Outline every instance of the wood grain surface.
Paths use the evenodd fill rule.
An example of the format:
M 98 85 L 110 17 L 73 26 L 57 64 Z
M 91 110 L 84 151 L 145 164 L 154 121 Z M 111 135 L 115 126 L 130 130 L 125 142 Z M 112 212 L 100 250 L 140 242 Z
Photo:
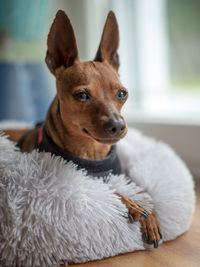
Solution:
M 197 198 L 196 209 L 190 229 L 186 233 L 179 237 L 175 240 L 160 245 L 158 249 L 152 249 L 144 251 L 140 251 L 114 257 L 98 261 L 91 262 L 83 264 L 69 265 L 75 267 L 200 267 L 200 179 L 196 179 L 196 188 Z

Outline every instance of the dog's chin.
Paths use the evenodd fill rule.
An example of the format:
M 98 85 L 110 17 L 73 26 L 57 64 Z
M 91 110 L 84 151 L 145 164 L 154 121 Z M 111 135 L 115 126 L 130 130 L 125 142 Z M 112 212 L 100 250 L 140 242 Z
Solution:
M 104 144 L 111 144 L 111 145 L 116 143 L 126 135 L 127 131 L 126 131 L 121 135 L 117 137 L 113 138 L 108 137 L 98 138 L 97 138 L 92 135 L 85 129 L 83 129 L 83 132 L 87 134 L 89 137 L 98 142 Z
M 104 144 L 114 144 L 118 142 L 121 138 L 114 138 L 116 139 L 112 138 L 103 138 L 101 139 L 97 138 L 93 138 L 98 142 Z

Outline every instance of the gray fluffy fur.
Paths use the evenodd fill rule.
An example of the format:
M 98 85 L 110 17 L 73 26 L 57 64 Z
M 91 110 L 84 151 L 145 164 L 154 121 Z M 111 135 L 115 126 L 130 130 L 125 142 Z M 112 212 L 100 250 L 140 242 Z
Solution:
M 142 241 L 139 222 L 130 224 L 127 218 L 127 210 L 115 193 L 120 193 L 137 201 L 148 210 L 155 209 L 163 234 L 163 241 L 174 239 L 188 229 L 194 209 L 195 200 L 192 177 L 186 166 L 170 147 L 165 144 L 143 136 L 140 132 L 132 129 L 128 134 L 118 145 L 118 152 L 124 168 L 129 175 L 130 182 L 123 176 L 110 176 L 106 182 L 101 179 L 95 179 L 87 176 L 84 170 L 76 170 L 76 166 L 71 162 L 67 163 L 59 157 L 51 157 L 49 153 L 39 153 L 35 151 L 29 154 L 23 154 L 15 149 L 15 145 L 4 136 L 0 134 L 0 266 L 55 267 L 61 264 L 78 263 L 105 258 L 119 254 L 147 248 Z M 136 194 L 144 189 L 148 193 Z

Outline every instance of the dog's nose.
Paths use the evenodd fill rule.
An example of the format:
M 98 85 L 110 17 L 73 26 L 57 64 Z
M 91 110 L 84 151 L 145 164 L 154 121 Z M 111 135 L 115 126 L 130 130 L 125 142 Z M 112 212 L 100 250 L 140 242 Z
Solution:
M 113 137 L 117 137 L 121 135 L 124 132 L 125 128 L 125 124 L 123 120 L 121 119 L 112 119 L 110 120 L 106 122 L 105 121 L 104 127 L 105 131 L 109 134 L 109 136 Z

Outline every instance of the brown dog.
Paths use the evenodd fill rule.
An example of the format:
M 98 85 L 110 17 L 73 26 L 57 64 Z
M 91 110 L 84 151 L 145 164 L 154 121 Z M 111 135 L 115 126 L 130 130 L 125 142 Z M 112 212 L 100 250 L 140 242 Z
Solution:
M 49 32 L 47 43 L 48 48 L 46 58 L 46 64 L 55 77 L 57 86 L 57 93 L 50 107 L 45 121 L 42 125 L 28 132 L 20 139 L 25 131 L 4 131 L 9 135 L 11 140 L 18 141 L 20 147 L 23 152 L 29 152 L 36 148 L 50 152 L 68 159 L 69 157 L 82 167 L 93 162 L 99 166 L 98 164 L 108 158 L 116 142 L 127 134 L 127 126 L 124 118 L 120 115 L 121 109 L 127 98 L 128 94 L 127 89 L 123 87 L 119 79 L 118 71 L 119 63 L 117 51 L 119 40 L 118 25 L 113 11 L 109 13 L 105 24 L 102 37 L 99 48 L 94 61 L 80 62 L 74 32 L 71 24 L 66 14 L 59 10 Z M 149 214 L 135 202 L 121 195 L 119 195 L 126 206 L 133 220 L 140 220 L 144 241 L 157 247 L 161 236 L 158 223 L 154 212 Z M 115 165 L 120 166 L 118 158 L 115 158 Z M 118 174 L 119 169 L 114 170 L 116 166 L 111 171 Z M 90 175 L 92 171 L 88 169 Z

